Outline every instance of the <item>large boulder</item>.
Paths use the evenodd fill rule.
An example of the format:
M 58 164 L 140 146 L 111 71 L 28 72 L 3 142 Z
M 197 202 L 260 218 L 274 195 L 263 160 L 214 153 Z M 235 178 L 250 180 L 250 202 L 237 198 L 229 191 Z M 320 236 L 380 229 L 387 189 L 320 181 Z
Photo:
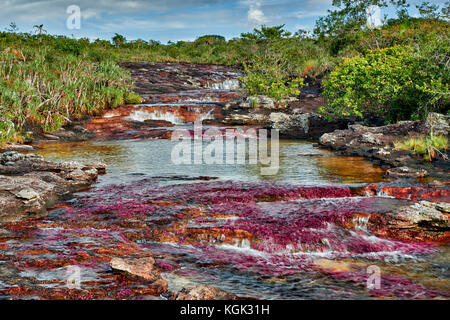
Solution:
M 343 130 L 337 130 L 333 132 L 324 134 L 319 138 L 319 143 L 324 146 L 342 153 L 348 155 L 362 156 L 379 161 L 392 167 L 403 166 L 408 166 L 408 164 L 413 164 L 417 162 L 410 151 L 404 150 L 398 150 L 393 148 L 393 142 L 415 134 L 415 136 L 423 135 L 426 131 L 422 122 L 416 121 L 404 121 L 395 124 L 377 127 L 369 127 L 358 124 L 349 125 L 347 129 Z M 399 176 L 407 173 L 407 171 L 399 172 Z M 417 172 L 413 172 L 410 176 L 417 176 Z M 395 175 L 394 171 L 391 175 Z
M 368 224 L 368 229 L 376 235 L 388 238 L 411 241 L 428 241 L 443 242 L 447 243 L 450 239 L 449 213 L 450 208 L 448 203 L 437 203 L 426 201 L 419 201 L 421 202 L 395 208 L 392 212 L 372 214 L 369 219 Z
M 130 276 L 134 276 L 152 282 L 157 280 L 160 278 L 160 274 L 155 264 L 155 260 L 151 257 L 144 257 L 146 258 L 132 259 L 114 258 L 110 261 L 110 265 L 113 270 L 122 273 L 124 273 Z

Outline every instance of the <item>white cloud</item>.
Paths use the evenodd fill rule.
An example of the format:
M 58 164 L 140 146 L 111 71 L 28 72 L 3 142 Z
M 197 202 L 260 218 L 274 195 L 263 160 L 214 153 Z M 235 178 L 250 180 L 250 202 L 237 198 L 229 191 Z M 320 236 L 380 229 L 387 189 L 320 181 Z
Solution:
M 263 11 L 261 9 L 261 4 L 258 2 L 255 3 L 250 5 L 250 7 L 247 14 L 248 21 L 252 23 L 261 24 L 267 22 L 268 20 L 265 16 Z

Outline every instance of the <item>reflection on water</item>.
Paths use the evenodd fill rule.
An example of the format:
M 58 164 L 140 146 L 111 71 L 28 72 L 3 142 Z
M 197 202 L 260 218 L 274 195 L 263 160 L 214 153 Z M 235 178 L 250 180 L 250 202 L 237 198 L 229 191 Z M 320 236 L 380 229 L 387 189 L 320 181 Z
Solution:
M 209 165 L 205 164 L 175 165 L 171 160 L 171 152 L 176 143 L 169 140 L 131 140 L 126 141 L 88 142 L 64 143 L 49 143 L 39 145 L 38 153 L 49 159 L 56 160 L 72 160 L 88 162 L 96 161 L 107 163 L 109 174 L 100 178 L 100 184 L 120 181 L 125 182 L 135 176 L 141 175 L 173 177 L 178 176 L 196 177 L 201 176 L 216 177 L 221 180 L 259 181 L 280 181 L 298 184 L 334 184 L 343 183 L 350 184 L 371 183 L 383 181 L 384 170 L 377 167 L 368 161 L 360 157 L 338 156 L 329 151 L 315 147 L 311 142 L 291 140 L 280 140 L 280 157 L 278 174 L 271 176 L 261 175 L 261 164 L 253 165 L 248 163 L 244 164 L 217 164 Z

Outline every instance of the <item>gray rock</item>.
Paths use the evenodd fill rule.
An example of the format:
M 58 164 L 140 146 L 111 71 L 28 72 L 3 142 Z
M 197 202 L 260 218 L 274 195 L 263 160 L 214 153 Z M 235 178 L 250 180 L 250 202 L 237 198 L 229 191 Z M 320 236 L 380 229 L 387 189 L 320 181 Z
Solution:
M 45 214 L 45 209 L 52 204 L 60 197 L 68 193 L 88 186 L 94 182 L 100 172 L 105 172 L 105 166 L 101 164 L 84 165 L 76 162 L 64 162 L 60 163 L 47 161 L 38 155 L 32 154 L 22 154 L 15 152 L 6 152 L 0 155 L 0 223 L 17 221 L 30 216 Z
M 388 176 L 397 177 L 402 177 L 407 178 L 405 177 L 422 178 L 428 176 L 428 171 L 424 169 L 417 169 L 404 166 L 400 167 L 399 167 L 388 169 L 386 173 Z
M 383 143 L 382 139 L 383 135 L 381 134 L 376 134 L 369 132 L 367 132 L 360 136 L 359 141 L 359 142 L 364 143 L 376 145 L 382 145 Z
M 44 137 L 49 140 L 59 140 L 61 139 L 57 136 L 50 134 L 43 134 L 43 138 Z
M 38 193 L 31 189 L 23 189 L 16 193 L 15 192 L 15 196 L 21 199 L 29 200 L 37 198 L 39 195 Z
M 290 138 L 320 138 L 324 133 L 331 132 L 335 130 L 346 126 L 346 122 L 329 122 L 320 115 L 313 113 L 304 113 L 298 109 L 294 109 L 292 113 L 274 112 L 270 114 L 270 122 L 273 129 L 279 130 L 280 136 Z

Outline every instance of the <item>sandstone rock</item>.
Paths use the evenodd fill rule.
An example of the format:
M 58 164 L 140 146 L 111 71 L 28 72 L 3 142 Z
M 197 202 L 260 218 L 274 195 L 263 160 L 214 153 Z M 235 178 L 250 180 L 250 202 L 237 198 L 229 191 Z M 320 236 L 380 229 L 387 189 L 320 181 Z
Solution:
M 150 282 L 161 280 L 160 274 L 158 269 L 155 265 L 155 260 L 151 257 L 147 257 L 143 258 L 135 259 L 130 259 L 114 258 L 110 261 L 110 265 L 113 270 L 124 273 L 130 276 L 135 276 L 143 279 Z
M 169 296 L 169 300 L 234 300 L 237 298 L 234 294 L 228 293 L 222 290 L 212 286 L 198 285 L 200 286 L 195 286 L 184 288 L 179 292 L 175 293 L 171 293 Z
M 23 176 L 8 176 L 0 175 L 0 222 L 15 222 L 27 217 L 39 215 L 44 213 L 44 209 L 47 205 L 51 205 L 56 198 L 64 192 L 56 185 L 43 181 L 39 176 L 32 174 L 27 174 Z
M 50 206 L 60 197 L 68 193 L 90 185 L 94 182 L 100 172 L 104 171 L 105 166 L 101 164 L 85 165 L 75 162 L 64 162 L 58 163 L 45 160 L 42 156 L 34 154 L 22 154 L 12 151 L 0 154 L 0 222 L 8 222 L 17 221 L 27 217 L 45 214 L 45 209 Z
M 39 195 L 38 193 L 31 189 L 23 189 L 16 193 L 15 192 L 15 196 L 21 199 L 29 200 L 37 198 Z
M 11 151 L 22 152 L 28 152 L 36 150 L 36 147 L 30 145 L 22 144 L 7 144 L 2 148 L 0 149 L 0 153 L 5 152 Z
M 375 213 L 370 215 L 367 228 L 374 234 L 383 237 L 411 241 L 423 241 L 446 242 L 450 241 L 450 234 L 449 217 L 448 213 L 443 212 L 439 209 L 447 210 L 449 204 L 445 203 L 437 203 L 426 201 L 419 201 L 421 202 L 395 208 L 392 212 L 384 213 Z

